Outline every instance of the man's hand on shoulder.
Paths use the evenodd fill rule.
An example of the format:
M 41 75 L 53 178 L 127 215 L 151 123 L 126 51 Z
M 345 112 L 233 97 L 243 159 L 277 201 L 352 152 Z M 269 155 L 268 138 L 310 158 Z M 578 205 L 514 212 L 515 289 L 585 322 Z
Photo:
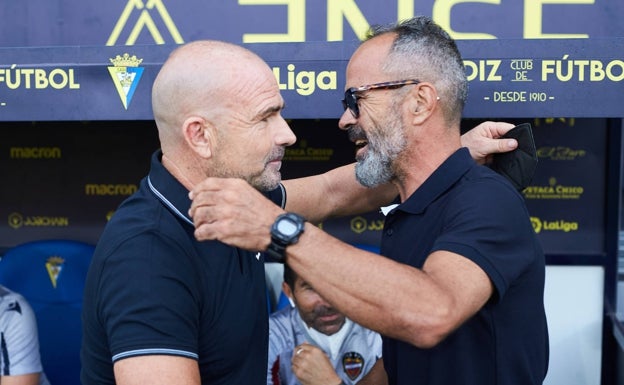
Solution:
M 493 154 L 498 153 L 507 152 L 515 149 L 518 145 L 516 139 L 498 139 L 514 127 L 514 125 L 506 122 L 497 122 L 487 121 L 480 124 L 464 134 L 461 138 L 461 145 L 468 148 L 473 159 L 480 164 L 486 164 L 490 162 Z
M 270 229 L 277 216 L 285 211 L 281 209 L 245 181 L 237 178 L 212 178 L 207 179 L 196 185 L 189 194 L 192 203 L 188 213 L 194 222 L 196 240 L 217 240 L 235 247 L 256 251 L 265 250 L 270 242 Z

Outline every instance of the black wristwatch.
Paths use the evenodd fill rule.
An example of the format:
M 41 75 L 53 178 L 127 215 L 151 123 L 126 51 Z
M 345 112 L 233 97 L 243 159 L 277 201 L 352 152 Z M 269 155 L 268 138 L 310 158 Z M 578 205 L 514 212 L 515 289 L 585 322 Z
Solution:
M 297 242 L 301 233 L 304 231 L 305 223 L 305 218 L 295 213 L 285 213 L 277 217 L 271 228 L 271 242 L 268 247 L 267 253 L 273 261 L 283 263 L 285 260 L 285 251 L 286 247 Z

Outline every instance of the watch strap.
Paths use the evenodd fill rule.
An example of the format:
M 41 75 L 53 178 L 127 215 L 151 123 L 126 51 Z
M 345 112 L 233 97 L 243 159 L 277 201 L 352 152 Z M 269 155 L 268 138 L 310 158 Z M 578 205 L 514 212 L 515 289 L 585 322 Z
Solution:
M 272 239 L 272 240 L 267 249 L 266 252 L 269 256 L 271 259 L 271 261 L 275 262 L 284 263 L 285 259 L 285 249 L 286 247 L 277 243 Z

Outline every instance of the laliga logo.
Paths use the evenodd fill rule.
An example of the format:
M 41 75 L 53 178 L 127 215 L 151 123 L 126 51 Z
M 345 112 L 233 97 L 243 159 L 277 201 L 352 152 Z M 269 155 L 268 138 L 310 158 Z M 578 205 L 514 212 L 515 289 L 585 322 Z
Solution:
M 113 66 L 107 67 L 123 105 L 126 110 L 127 110 L 145 68 L 139 66 L 143 59 L 138 59 L 135 55 L 131 56 L 127 53 L 124 53 L 123 56 L 118 55 L 114 58 L 109 59 Z
M 350 222 L 350 227 L 353 232 L 357 234 L 361 234 L 365 231 L 379 231 L 383 230 L 384 222 L 383 220 L 372 220 L 369 222 L 366 218 L 359 216 L 355 216 L 357 217 L 352 218 Z
M 563 220 L 556 220 L 552 221 L 542 220 L 536 217 L 530 217 L 531 222 L 535 233 L 540 233 L 542 230 L 547 231 L 559 231 L 567 233 L 577 231 L 579 230 L 579 222 L 571 222 Z
M 353 218 L 350 222 L 350 226 L 352 231 L 358 234 L 362 233 L 363 232 L 367 229 L 367 222 L 365 218 L 358 216 Z

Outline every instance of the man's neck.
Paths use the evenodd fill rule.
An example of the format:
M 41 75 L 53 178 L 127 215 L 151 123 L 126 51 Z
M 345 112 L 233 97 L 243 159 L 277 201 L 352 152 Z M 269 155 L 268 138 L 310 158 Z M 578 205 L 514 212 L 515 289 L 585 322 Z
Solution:
M 164 168 L 168 170 L 171 174 L 175 178 L 186 188 L 190 191 L 195 185 L 192 180 L 192 176 L 187 175 L 191 173 L 189 169 L 185 169 L 184 167 L 180 166 L 175 162 L 167 155 L 163 154 L 161 161 Z

